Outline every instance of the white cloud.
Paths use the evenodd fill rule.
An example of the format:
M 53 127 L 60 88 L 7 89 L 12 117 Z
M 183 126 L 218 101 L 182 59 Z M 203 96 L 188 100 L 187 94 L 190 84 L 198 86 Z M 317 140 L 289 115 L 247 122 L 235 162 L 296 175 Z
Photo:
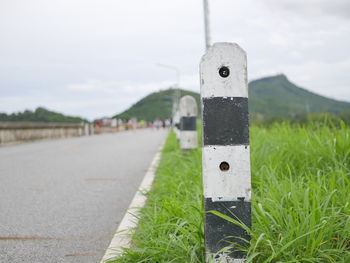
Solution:
M 308 61 L 303 64 L 297 66 L 293 66 L 287 69 L 287 73 L 291 79 L 295 79 L 299 85 L 307 88 L 312 87 L 312 91 L 316 92 L 323 95 L 333 98 L 350 101 L 350 94 L 349 90 L 350 76 L 346 74 L 350 71 L 350 58 L 349 60 L 338 62 L 332 63 L 328 63 L 317 61 Z M 316 88 L 314 84 L 316 79 L 320 78 L 320 74 L 322 74 L 322 79 L 316 82 L 318 84 Z
M 263 2 L 272 8 L 276 8 L 285 13 L 286 12 L 298 13 L 303 16 L 307 15 L 308 16 L 312 15 L 315 16 L 337 16 L 341 18 L 346 18 L 346 19 L 350 18 L 350 2 L 346 0 L 331 0 L 333 1 L 325 0 L 310 0 L 306 1 L 302 0 L 292 0 L 294 1 L 286 0 L 266 0 Z

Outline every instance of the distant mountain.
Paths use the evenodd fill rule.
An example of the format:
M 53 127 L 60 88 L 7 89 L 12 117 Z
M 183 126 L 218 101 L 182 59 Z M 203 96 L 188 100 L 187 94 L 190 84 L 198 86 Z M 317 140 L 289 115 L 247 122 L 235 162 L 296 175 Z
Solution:
M 278 75 L 276 76 L 268 77 L 249 82 L 249 99 L 250 114 L 266 118 L 284 116 L 294 117 L 301 114 L 312 113 L 327 112 L 336 114 L 350 109 L 350 103 L 327 98 L 311 92 L 305 89 L 301 88 L 289 81 L 285 75 Z
M 38 107 L 35 111 L 25 110 L 24 112 L 12 113 L 13 114 L 0 113 L 0 122 L 52 122 L 73 123 L 79 123 L 86 120 L 79 117 L 75 117 L 63 115 L 63 114 L 48 110 L 44 108 L 40 107 Z
M 156 119 L 156 118 L 165 119 L 171 118 L 172 110 L 173 100 L 176 90 L 171 88 L 169 89 L 153 93 L 147 96 L 142 99 L 125 111 L 121 113 L 114 116 L 114 117 L 124 119 L 129 119 L 135 117 L 140 120 L 152 121 Z M 180 89 L 180 97 L 187 95 L 194 96 L 197 102 L 198 106 L 200 102 L 200 98 L 198 93 Z
M 299 87 L 288 80 L 285 75 L 276 75 L 278 76 L 267 77 L 249 82 L 249 111 L 252 118 L 263 119 L 269 119 L 275 117 L 293 117 L 304 114 L 313 113 L 327 112 L 336 114 L 350 109 L 350 103 L 327 98 L 316 94 Z M 127 119 L 134 117 L 150 121 L 156 118 L 170 118 L 172 110 L 172 100 L 175 90 L 173 89 L 168 89 L 153 93 L 145 97 L 132 106 L 127 110 L 114 116 L 118 118 Z M 181 96 L 188 95 L 194 96 L 199 106 L 200 98 L 199 93 L 181 90 Z

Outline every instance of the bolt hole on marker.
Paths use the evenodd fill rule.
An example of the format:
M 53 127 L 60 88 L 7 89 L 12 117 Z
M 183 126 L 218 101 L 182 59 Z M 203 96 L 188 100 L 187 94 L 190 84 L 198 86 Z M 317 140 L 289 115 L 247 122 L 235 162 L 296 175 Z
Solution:
M 200 65 L 202 116 L 203 134 L 202 157 L 204 197 L 204 204 L 205 214 L 204 218 L 206 255 L 207 261 L 212 260 L 216 262 L 245 262 L 246 253 L 240 248 L 249 246 L 250 237 L 247 231 L 251 226 L 251 186 L 250 163 L 248 107 L 247 62 L 245 51 L 238 45 L 234 43 L 216 43 L 207 50 L 202 59 Z M 234 225 L 228 217 L 240 223 Z

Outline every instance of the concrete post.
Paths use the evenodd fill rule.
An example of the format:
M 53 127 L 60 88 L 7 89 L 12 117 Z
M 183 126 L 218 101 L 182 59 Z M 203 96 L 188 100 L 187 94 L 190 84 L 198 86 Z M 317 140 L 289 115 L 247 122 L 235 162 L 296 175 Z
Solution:
M 179 105 L 180 117 L 180 145 L 181 149 L 192 149 L 197 148 L 198 144 L 197 139 L 196 122 L 197 114 L 197 105 L 195 99 L 191 96 L 188 95 L 181 98 Z
M 90 135 L 94 135 L 94 124 L 92 123 L 90 123 L 89 128 L 89 133 Z
M 89 123 L 84 123 L 84 136 L 89 136 Z
M 248 114 L 248 97 L 247 74 L 246 53 L 237 44 L 227 43 L 217 43 L 208 49 L 201 61 L 200 68 L 203 130 L 203 152 L 202 156 L 203 172 L 205 219 L 205 241 L 207 256 L 212 256 L 216 254 L 216 262 L 244 262 L 245 254 L 237 249 L 237 244 L 241 246 L 249 246 L 250 237 L 245 229 L 224 219 L 210 211 L 216 211 L 239 221 L 250 228 L 251 224 L 251 189 L 250 166 L 249 131 Z M 223 247 L 232 246 L 226 253 L 217 254 Z
M 176 135 L 176 137 L 179 141 L 180 137 L 180 114 L 178 110 L 177 110 L 174 115 L 173 121 L 174 123 L 174 131 Z

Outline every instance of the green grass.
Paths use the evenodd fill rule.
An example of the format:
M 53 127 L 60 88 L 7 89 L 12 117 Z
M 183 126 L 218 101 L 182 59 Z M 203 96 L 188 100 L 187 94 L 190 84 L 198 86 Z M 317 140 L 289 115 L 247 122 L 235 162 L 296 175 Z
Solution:
M 350 130 L 344 125 L 339 129 L 326 126 L 291 127 L 287 124 L 277 124 L 268 128 L 256 127 L 251 128 L 251 151 L 253 198 L 253 224 L 251 245 L 249 249 L 247 262 L 350 262 Z M 174 134 L 171 133 L 166 143 L 154 186 L 148 197 L 147 205 L 142 211 L 139 225 L 133 237 L 134 247 L 125 250 L 124 256 L 112 262 L 204 262 L 201 169 L 201 151 L 180 152 Z
M 292 128 L 288 125 L 276 125 L 269 129 L 257 128 L 252 129 L 252 140 L 251 153 L 253 186 L 253 238 L 249 255 L 253 262 L 350 262 L 350 207 L 349 203 L 350 191 L 350 130 L 343 125 L 340 129 L 330 128 L 326 126 L 320 127 L 315 126 Z
M 157 176 L 153 185 L 152 191 L 148 194 L 147 205 L 142 210 L 139 225 L 133 237 L 134 246 L 130 249 L 126 249 L 123 257 L 112 262 L 184 262 L 204 262 L 203 252 L 204 254 L 203 236 L 201 178 L 201 153 L 200 149 L 193 150 L 188 152 L 181 152 L 174 133 L 170 133 L 163 150 L 160 164 L 157 170 Z

